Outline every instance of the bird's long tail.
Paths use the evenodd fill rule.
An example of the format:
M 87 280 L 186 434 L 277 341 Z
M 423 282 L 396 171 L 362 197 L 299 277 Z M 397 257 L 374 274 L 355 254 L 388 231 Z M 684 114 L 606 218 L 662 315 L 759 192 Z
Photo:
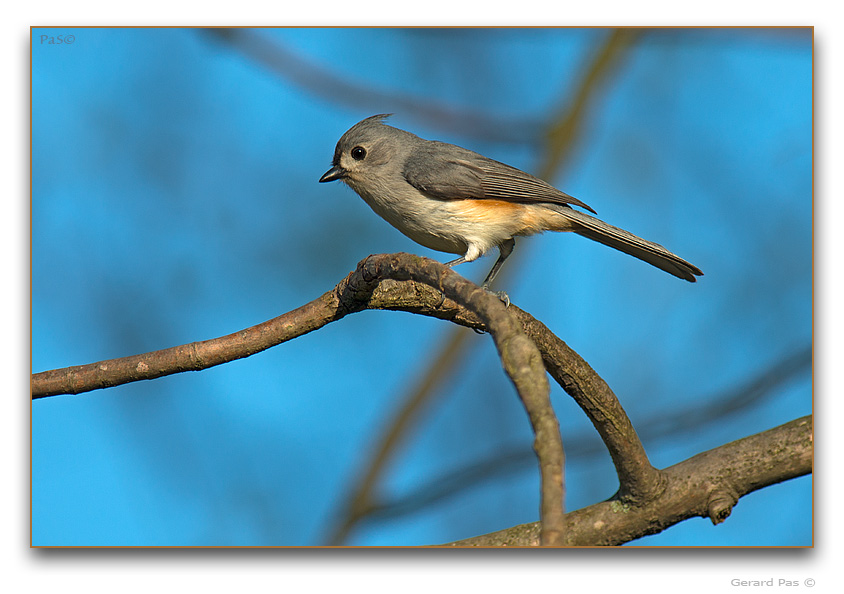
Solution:
M 571 231 L 635 257 L 677 277 L 692 282 L 696 281 L 695 276 L 702 276 L 703 272 L 695 266 L 669 251 L 661 245 L 648 241 L 617 227 L 610 225 L 595 217 L 567 207 L 556 209 L 572 223 Z

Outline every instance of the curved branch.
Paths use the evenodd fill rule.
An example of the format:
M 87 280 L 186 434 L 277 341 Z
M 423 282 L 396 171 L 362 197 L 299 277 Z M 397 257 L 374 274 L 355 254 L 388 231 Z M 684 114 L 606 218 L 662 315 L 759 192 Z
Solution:
M 540 543 L 544 545 L 558 545 L 562 543 L 564 535 L 561 529 L 563 514 L 563 481 L 564 453 L 558 423 L 550 401 L 550 391 L 541 356 L 535 345 L 523 332 L 519 323 L 498 298 L 438 262 L 405 254 L 368 257 L 357 267 L 363 278 L 377 279 L 414 280 L 442 290 L 443 294 L 477 315 L 493 338 L 504 368 L 517 390 L 530 419 L 535 434 L 534 449 L 539 460 L 541 489 L 540 498 Z
M 543 324 L 525 312 L 514 307 L 514 312 L 522 323 L 528 337 L 537 344 L 548 372 L 575 401 L 586 414 L 607 446 L 617 472 L 620 484 L 618 497 L 626 503 L 633 504 L 653 498 L 664 488 L 664 482 L 660 472 L 651 465 L 644 448 L 631 422 L 616 396 L 604 380 L 575 352 Z
M 813 446 L 813 424 L 811 416 L 806 416 L 767 431 L 732 442 L 694 456 L 663 471 L 667 486 L 660 495 L 642 506 L 627 506 L 615 498 L 566 514 L 566 546 L 619 545 L 650 534 L 654 534 L 691 517 L 709 517 L 714 525 L 724 521 L 740 497 L 759 489 L 812 472 Z M 444 545 L 467 547 L 533 546 L 537 538 L 536 524 L 525 524 L 504 530 Z
M 542 323 L 516 306 L 512 304 L 509 309 L 520 322 L 525 333 L 538 347 L 547 371 L 581 408 L 595 427 L 608 449 L 618 474 L 620 486 L 618 496 L 628 505 L 654 497 L 665 486 L 660 472 L 651 465 L 640 439 L 617 397 L 603 379 L 574 351 Z M 470 312 L 449 309 L 444 303 L 443 310 L 437 314 L 429 309 L 417 306 L 413 311 L 439 317 L 447 317 L 458 324 L 482 330 L 487 328 L 478 320 L 473 318 Z M 402 299 L 397 299 L 389 292 L 381 292 L 378 301 L 369 304 L 372 308 L 410 310 Z
M 533 342 L 525 336 L 519 323 L 498 298 L 436 261 L 407 254 L 381 254 L 364 259 L 357 268 L 331 291 L 306 305 L 262 324 L 216 339 L 198 342 L 135 356 L 34 374 L 31 381 L 33 399 L 64 393 L 77 393 L 185 371 L 203 369 L 250 355 L 319 328 L 327 323 L 371 306 L 370 299 L 383 280 L 416 281 L 432 287 L 443 304 L 448 297 L 455 307 L 447 308 L 456 317 L 463 314 L 454 310 L 457 304 L 475 316 L 493 337 L 504 368 L 516 388 L 529 416 L 535 435 L 534 447 L 540 464 L 541 492 L 540 514 L 542 544 L 554 545 L 562 543 L 564 453 L 557 420 L 550 402 L 550 391 L 541 356 Z
M 267 322 L 220 338 L 129 357 L 35 374 L 32 381 L 33 399 L 63 393 L 76 393 L 189 370 L 198 370 L 247 356 L 314 330 L 330 322 L 362 309 L 381 309 L 402 310 L 449 320 L 458 324 L 491 332 L 495 338 L 501 332 L 489 324 L 496 318 L 481 318 L 479 306 L 468 301 L 471 294 L 486 302 L 489 294 L 477 291 L 476 286 L 431 260 L 398 255 L 393 258 L 384 255 L 370 257 L 359 264 L 357 269 L 330 291 L 310 303 Z M 545 368 L 585 412 L 606 444 L 615 465 L 619 479 L 619 498 L 628 505 L 652 498 L 665 486 L 660 472 L 653 468 L 630 421 L 613 392 L 591 367 L 543 324 L 516 306 L 511 306 L 506 321 L 515 317 L 530 340 L 539 348 Z M 447 279 L 461 279 L 460 293 L 446 292 L 446 300 L 436 287 Z M 538 427 L 545 427 L 542 436 L 559 432 L 542 414 L 531 419 Z M 562 475 L 558 480 L 550 469 L 563 464 L 560 460 L 547 468 L 549 482 L 562 485 Z M 415 270 L 413 279 L 421 281 L 424 285 L 400 282 L 411 279 L 409 270 Z M 492 304 L 502 305 L 492 298 Z

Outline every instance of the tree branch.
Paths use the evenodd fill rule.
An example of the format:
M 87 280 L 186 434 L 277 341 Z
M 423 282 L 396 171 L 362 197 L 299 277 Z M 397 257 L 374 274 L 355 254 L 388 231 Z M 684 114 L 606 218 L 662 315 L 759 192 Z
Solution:
M 504 368 L 516 388 L 530 419 L 535 435 L 534 448 L 539 460 L 541 484 L 540 522 L 541 544 L 560 545 L 562 540 L 564 454 L 557 420 L 550 402 L 550 391 L 541 356 L 534 343 L 525 336 L 518 321 L 498 298 L 436 261 L 407 254 L 384 254 L 369 257 L 360 262 L 357 268 L 331 291 L 306 305 L 262 324 L 216 339 L 193 343 L 145 354 L 34 374 L 31 381 L 32 399 L 65 393 L 72 394 L 185 371 L 203 369 L 250 355 L 314 330 L 330 322 L 379 303 L 378 296 L 370 303 L 382 280 L 415 281 L 432 287 L 442 303 L 448 298 L 454 303 L 443 315 L 465 316 L 470 311 L 492 335 Z M 423 302 L 421 311 L 430 307 Z M 442 312 L 438 304 L 434 309 Z
M 811 473 L 813 456 L 813 424 L 811 416 L 806 416 L 767 431 L 735 441 L 697 455 L 662 471 L 665 481 L 665 488 L 660 495 L 644 504 L 636 506 L 626 505 L 616 498 L 568 513 L 566 517 L 566 546 L 619 545 L 647 535 L 657 533 L 690 517 L 709 517 L 714 525 L 723 522 L 741 497 L 758 489 Z M 459 547 L 521 547 L 534 546 L 537 538 L 537 525 L 526 524 L 444 545 Z
M 619 478 L 620 487 L 618 494 L 622 501 L 632 504 L 655 496 L 664 488 L 664 482 L 660 472 L 651 465 L 640 439 L 616 396 L 607 384 L 582 358 L 538 320 L 512 304 L 509 309 L 520 322 L 525 333 L 538 347 L 547 371 L 581 408 L 593 424 L 609 450 Z M 392 294 L 381 292 L 379 300 L 369 305 L 376 308 L 409 310 L 403 300 L 394 300 Z M 455 323 L 483 330 L 485 326 L 471 317 L 471 312 L 453 311 L 446 309 Z M 436 315 L 424 306 L 413 311 L 429 315 Z
M 34 374 L 32 380 L 33 399 L 61 393 L 76 393 L 184 371 L 201 369 L 247 356 L 316 329 L 347 314 L 366 309 L 398 310 L 431 316 L 472 328 L 491 332 L 505 367 L 518 390 L 534 427 L 542 482 L 541 524 L 530 524 L 456 543 L 469 546 L 527 546 L 535 544 L 541 531 L 543 544 L 617 544 L 656 532 L 694 515 L 709 515 L 715 521 L 723 520 L 739 497 L 751 491 L 811 471 L 811 421 L 807 418 L 708 452 L 666 470 L 653 469 L 629 420 L 609 386 L 582 359 L 545 326 L 515 306 L 505 308 L 498 299 L 433 260 L 401 254 L 370 256 L 334 288 L 310 303 L 267 322 L 224 337 L 120 359 Z M 548 386 L 540 362 L 585 411 L 610 451 L 619 477 L 619 491 L 611 500 L 563 516 L 563 455 L 558 426 L 548 399 Z

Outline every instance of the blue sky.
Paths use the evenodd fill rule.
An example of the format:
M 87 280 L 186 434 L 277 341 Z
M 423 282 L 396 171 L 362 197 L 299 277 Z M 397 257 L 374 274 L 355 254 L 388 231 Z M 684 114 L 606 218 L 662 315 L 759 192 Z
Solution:
M 350 125 L 373 113 L 394 112 L 392 124 L 429 138 L 453 142 L 530 171 L 537 171 L 545 150 L 540 132 L 565 107 L 606 30 L 281 29 L 244 32 L 284 50 L 284 68 L 274 70 L 232 44 L 199 29 L 33 29 L 32 46 L 32 367 L 36 371 L 102 360 L 219 336 L 279 315 L 325 293 L 369 253 L 404 251 L 450 260 L 413 243 L 381 220 L 348 188 L 316 181 L 329 166 L 335 142 Z M 500 281 L 514 302 L 540 319 L 590 363 L 614 388 L 637 428 L 693 414 L 796 359 L 796 370 L 748 407 L 689 429 L 641 434 L 654 465 L 667 466 L 708 449 L 811 413 L 811 370 L 801 357 L 812 342 L 812 37 L 794 32 L 683 29 L 648 33 L 630 50 L 590 103 L 576 148 L 552 180 L 555 185 L 593 206 L 604 220 L 667 246 L 706 272 L 694 286 L 580 237 L 551 234 L 521 240 Z M 32 404 L 33 545 L 317 545 L 325 542 L 354 481 L 425 364 L 452 329 L 443 323 L 402 313 L 363 312 L 257 356 L 209 370 Z M 379 491 L 388 500 L 400 500 L 453 469 L 530 448 L 529 425 L 487 337 L 471 335 L 461 366 L 397 450 Z M 404 545 L 445 542 L 537 519 L 537 473 L 530 461 L 411 515 L 360 524 L 347 544 Z M 634 543 L 654 545 L 806 545 L 811 543 L 811 478 L 805 477 L 744 497 L 723 525 L 694 520 Z M 567 459 L 568 508 L 578 508 L 611 496 L 617 484 L 606 454 L 587 454 L 591 426 L 557 386 L 552 392 L 566 443 L 587 453 Z M 486 116 L 501 125 L 485 130 L 445 124 L 428 109 L 445 106 L 452 112 Z M 489 258 L 457 270 L 480 281 L 492 262 Z M 43 36 L 74 35 L 74 44 L 44 44 Z

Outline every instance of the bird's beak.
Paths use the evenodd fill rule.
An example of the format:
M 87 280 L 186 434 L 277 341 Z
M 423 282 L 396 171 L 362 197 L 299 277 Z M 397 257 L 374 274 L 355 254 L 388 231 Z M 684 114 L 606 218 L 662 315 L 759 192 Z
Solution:
M 348 172 L 339 165 L 335 165 L 329 170 L 324 174 L 323 174 L 319 180 L 320 183 L 328 182 L 333 181 L 344 178 Z

